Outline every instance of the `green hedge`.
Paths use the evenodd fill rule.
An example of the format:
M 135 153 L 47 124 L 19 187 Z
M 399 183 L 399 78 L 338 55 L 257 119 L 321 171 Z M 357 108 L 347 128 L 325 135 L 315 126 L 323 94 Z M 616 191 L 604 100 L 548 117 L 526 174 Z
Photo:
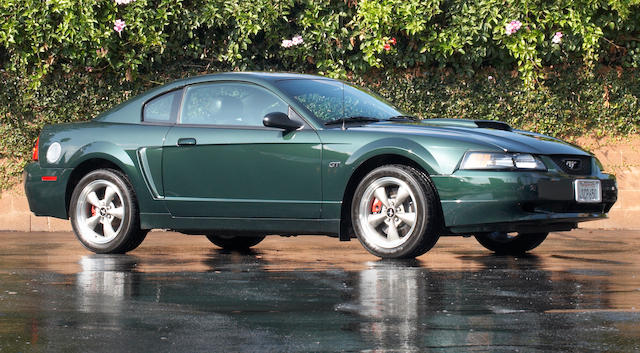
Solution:
M 161 65 L 178 61 L 206 67 L 223 67 L 242 70 L 271 68 L 298 71 L 317 71 L 342 78 L 350 73 L 363 74 L 374 68 L 448 67 L 460 72 L 473 72 L 485 66 L 517 69 L 526 86 L 533 87 L 542 81 L 546 66 L 580 62 L 590 69 L 599 61 L 611 65 L 638 67 L 640 60 L 640 0 L 302 0 L 262 0 L 240 1 L 216 0 L 0 0 L 0 65 L 11 71 L 30 78 L 30 87 L 35 88 L 47 74 L 57 70 L 107 72 L 132 80 L 139 71 L 149 72 Z M 282 45 L 297 35 L 303 40 L 294 45 Z M 117 20 L 127 25 L 119 31 L 113 27 Z M 511 22 L 520 24 L 517 30 L 509 31 Z
M 637 132 L 639 112 L 640 20 L 640 0 L 562 0 L 558 1 L 480 0 L 261 0 L 244 1 L 207 0 L 0 0 L 0 190 L 17 180 L 42 124 L 85 120 L 119 102 L 153 86 L 185 75 L 226 70 L 271 70 L 316 73 L 347 79 L 373 88 L 416 115 L 428 117 L 490 118 L 557 136 L 579 136 L 591 131 L 597 134 L 627 134 Z
M 519 78 L 512 71 L 487 69 L 474 75 L 455 74 L 445 70 L 381 72 L 371 72 L 367 76 L 353 77 L 352 81 L 377 91 L 404 109 L 423 118 L 448 118 L 493 119 L 505 121 L 517 127 L 566 138 L 590 134 L 594 136 L 613 135 L 625 135 L 637 133 L 640 127 L 640 73 L 636 70 L 611 69 L 602 66 L 596 74 L 586 74 L 579 68 L 569 68 L 547 76 L 545 86 L 533 91 L 524 88 Z M 5 73 L 0 76 L 3 89 L 0 93 L 0 187 L 4 188 L 17 181 L 24 165 L 30 158 L 31 149 L 43 124 L 88 120 L 99 113 L 161 82 L 201 73 L 196 71 L 182 72 L 177 65 L 174 70 L 152 73 L 133 82 L 122 82 L 112 76 L 98 77 L 91 73 L 49 75 L 35 93 L 23 95 L 30 81 Z

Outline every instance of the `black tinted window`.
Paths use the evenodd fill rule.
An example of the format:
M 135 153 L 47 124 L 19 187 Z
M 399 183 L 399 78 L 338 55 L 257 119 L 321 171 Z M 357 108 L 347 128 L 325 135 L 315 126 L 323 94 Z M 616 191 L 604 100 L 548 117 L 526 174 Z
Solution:
M 155 98 L 145 104 L 143 111 L 143 120 L 149 122 L 173 122 L 177 112 L 177 108 L 179 104 L 179 100 L 181 96 L 182 90 L 177 90 L 165 94 Z
M 259 86 L 241 83 L 213 83 L 190 86 L 186 91 L 180 119 L 182 124 L 229 125 L 252 126 L 263 126 L 262 120 L 267 113 L 276 112 L 288 113 L 288 105 L 273 93 Z

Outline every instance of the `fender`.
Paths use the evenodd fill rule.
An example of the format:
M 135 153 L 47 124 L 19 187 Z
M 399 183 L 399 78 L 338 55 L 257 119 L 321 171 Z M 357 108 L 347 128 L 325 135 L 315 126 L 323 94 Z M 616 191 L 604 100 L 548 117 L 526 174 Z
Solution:
M 345 165 L 350 167 L 350 176 L 363 163 L 373 157 L 386 154 L 393 154 L 405 157 L 415 162 L 430 174 L 440 174 L 440 167 L 438 163 L 431 153 L 421 145 L 414 141 L 402 138 L 386 138 L 377 140 L 363 146 L 356 151 L 345 161 Z
M 324 204 L 322 212 L 322 217 L 326 219 L 337 219 L 341 218 L 342 202 L 357 169 L 367 161 L 378 156 L 385 155 L 397 155 L 408 159 L 414 162 L 425 170 L 428 174 L 437 174 L 441 168 L 431 153 L 419 144 L 411 140 L 402 138 L 392 137 L 374 141 L 361 146 L 354 152 L 350 154 L 345 154 L 346 159 L 342 160 L 342 167 L 338 168 L 329 168 L 327 164 L 331 162 L 326 160 L 322 163 L 326 163 L 324 169 L 329 171 L 324 174 L 323 187 L 323 192 Z
M 167 212 L 163 204 L 154 201 L 144 181 L 140 176 L 139 167 L 136 159 L 133 158 L 120 146 L 110 142 L 99 141 L 90 143 L 81 147 L 68 159 L 67 164 L 69 167 L 75 169 L 84 162 L 93 159 L 100 159 L 105 160 L 114 164 L 126 174 L 133 187 L 139 206 L 141 212 L 155 211 L 160 212 Z M 67 183 L 66 188 L 70 187 Z

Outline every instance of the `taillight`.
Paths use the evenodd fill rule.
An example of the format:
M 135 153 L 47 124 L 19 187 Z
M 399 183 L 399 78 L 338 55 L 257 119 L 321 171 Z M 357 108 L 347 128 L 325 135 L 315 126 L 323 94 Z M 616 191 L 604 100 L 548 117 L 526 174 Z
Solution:
M 32 157 L 33 161 L 38 161 L 39 149 L 39 136 L 34 147 L 33 148 Z

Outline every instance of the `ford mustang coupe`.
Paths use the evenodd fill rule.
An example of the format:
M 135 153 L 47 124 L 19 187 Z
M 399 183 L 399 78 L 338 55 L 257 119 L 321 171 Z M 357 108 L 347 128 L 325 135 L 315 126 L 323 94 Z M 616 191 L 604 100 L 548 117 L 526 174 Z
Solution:
M 370 253 L 385 258 L 412 258 L 426 253 L 442 235 L 474 236 L 486 249 L 503 253 L 524 253 L 542 244 L 549 232 L 575 229 L 578 222 L 604 218 L 618 197 L 615 176 L 605 173 L 597 158 L 575 146 L 544 135 L 513 129 L 501 121 L 444 119 L 416 120 L 376 95 L 341 81 L 316 76 L 280 73 L 227 73 L 202 76 L 173 82 L 140 95 L 86 122 L 45 126 L 32 153 L 34 161 L 24 169 L 25 188 L 31 211 L 37 215 L 69 218 L 76 235 L 86 248 L 97 253 L 125 253 L 138 247 L 150 229 L 159 228 L 206 236 L 213 243 L 226 249 L 246 249 L 259 243 L 267 235 L 322 234 L 348 241 L 355 236 Z

